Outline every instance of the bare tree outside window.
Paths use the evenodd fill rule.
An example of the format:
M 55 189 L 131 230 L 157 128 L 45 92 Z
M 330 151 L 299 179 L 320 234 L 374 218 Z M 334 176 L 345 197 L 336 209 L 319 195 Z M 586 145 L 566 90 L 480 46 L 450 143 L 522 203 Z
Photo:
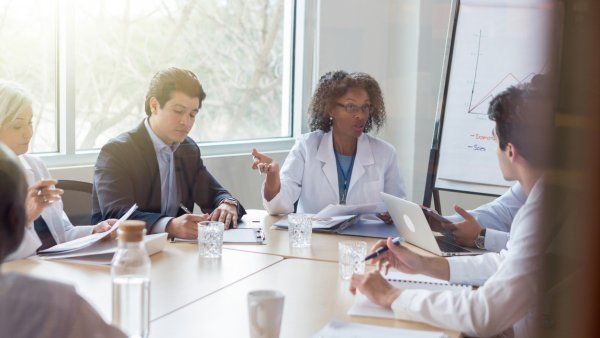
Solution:
M 207 96 L 190 136 L 198 142 L 239 140 L 288 136 L 292 133 L 282 116 L 290 114 L 282 104 L 282 95 L 290 95 L 283 81 L 284 63 L 284 0 L 99 0 L 99 1 L 75 1 L 75 65 L 76 149 L 83 150 L 99 148 L 112 137 L 137 125 L 145 115 L 143 103 L 147 87 L 152 76 L 156 71 L 171 66 L 189 69 L 196 73 L 206 92 Z
M 33 109 L 34 115 L 34 133 L 30 146 L 30 152 L 58 152 L 57 131 L 57 117 L 56 57 L 57 52 L 56 27 L 56 8 L 53 1 L 41 0 L 0 0 L 0 79 L 12 81 L 20 84 L 32 93 L 34 101 Z

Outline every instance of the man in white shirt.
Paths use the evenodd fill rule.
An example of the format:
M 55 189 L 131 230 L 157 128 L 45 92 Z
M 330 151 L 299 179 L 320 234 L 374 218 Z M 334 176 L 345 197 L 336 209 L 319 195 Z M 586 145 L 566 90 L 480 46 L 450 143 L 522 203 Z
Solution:
M 444 217 L 449 220 L 454 224 L 444 224 L 446 229 L 450 231 L 455 241 L 459 244 L 464 246 L 473 247 L 490 251 L 499 252 L 505 248 L 509 238 L 510 227 L 518 211 L 524 204 L 527 197 L 524 193 L 521 184 L 518 182 L 513 185 L 502 195 L 493 201 L 483 205 L 473 210 L 466 211 L 459 206 L 453 206 L 457 214 Z
M 479 256 L 443 258 L 421 256 L 401 246 L 396 248 L 389 239 L 378 243 L 373 250 L 386 245 L 391 249 L 374 260 L 383 268 L 394 268 L 406 273 L 419 273 L 455 283 L 481 285 L 477 290 L 461 292 L 417 290 L 403 290 L 395 288 L 377 272 L 352 277 L 350 291 L 354 293 L 358 289 L 372 301 L 382 306 L 391 308 L 398 319 L 418 321 L 476 336 L 488 336 L 504 333 L 518 337 L 529 337 L 533 335 L 537 325 L 538 312 L 536 308 L 540 290 L 538 281 L 544 250 L 551 232 L 543 230 L 539 218 L 542 211 L 543 175 L 549 143 L 548 136 L 552 127 L 553 117 L 550 99 L 543 89 L 543 80 L 536 76 L 530 84 L 519 87 L 511 87 L 498 95 L 491 101 L 488 113 L 490 118 L 496 122 L 494 131 L 499 145 L 497 153 L 501 170 L 506 180 L 518 180 L 527 199 L 512 222 L 507 248 L 499 253 L 491 252 Z

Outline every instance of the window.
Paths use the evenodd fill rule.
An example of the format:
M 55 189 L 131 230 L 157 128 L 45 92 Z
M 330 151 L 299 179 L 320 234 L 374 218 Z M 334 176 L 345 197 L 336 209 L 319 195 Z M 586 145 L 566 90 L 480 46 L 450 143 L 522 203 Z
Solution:
M 34 134 L 30 146 L 30 151 L 39 153 L 44 152 L 58 152 L 57 121 L 57 111 L 56 62 L 57 47 L 56 32 L 56 8 L 50 1 L 42 0 L 20 0 L 18 1 L 0 1 L 0 40 L 2 44 L 0 51 L 0 78 L 16 82 L 28 89 L 34 99 L 34 129 L 41 131 Z
M 156 71 L 172 66 L 190 69 L 197 75 L 207 95 L 190 136 L 199 143 L 281 138 L 292 137 L 292 71 L 295 0 L 110 0 L 88 1 L 64 0 L 0 1 L 0 38 L 17 47 L 10 54 L 0 51 L 0 77 L 14 80 L 29 88 L 40 105 L 34 108 L 36 123 L 32 152 L 53 152 L 72 157 L 79 154 L 94 153 L 111 138 L 138 125 L 145 116 L 144 105 L 146 91 L 150 80 Z

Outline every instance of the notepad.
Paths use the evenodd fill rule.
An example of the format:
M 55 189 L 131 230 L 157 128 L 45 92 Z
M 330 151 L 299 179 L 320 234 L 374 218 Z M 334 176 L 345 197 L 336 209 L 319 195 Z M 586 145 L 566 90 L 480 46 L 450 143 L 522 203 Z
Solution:
M 350 323 L 341 321 L 334 320 L 330 322 L 312 337 L 315 338 L 369 338 L 373 337 L 384 338 L 400 338 L 404 337 L 417 338 L 442 338 L 447 337 L 445 333 L 441 332 L 415 330 L 401 329 L 354 323 Z
M 390 273 L 385 277 L 394 287 L 402 289 L 421 289 L 433 291 L 446 291 L 446 290 L 458 292 L 466 290 L 472 290 L 472 286 L 466 285 L 453 284 L 446 281 L 419 274 L 408 274 L 395 271 Z M 357 291 L 353 306 L 348 310 L 348 314 L 354 316 L 378 317 L 385 318 L 394 318 L 394 314 L 391 309 L 382 307 L 372 302 L 365 296 Z
M 224 231 L 223 236 L 223 240 L 224 244 L 265 244 L 266 238 L 261 228 L 238 228 L 236 229 L 231 229 Z M 197 239 L 186 239 L 174 238 L 170 241 L 175 242 L 180 242 L 197 243 Z
M 224 232 L 223 237 L 223 243 L 231 243 L 233 244 L 238 243 L 259 244 L 263 244 L 265 240 L 265 237 L 262 229 L 248 228 L 241 228 L 236 229 L 231 229 Z

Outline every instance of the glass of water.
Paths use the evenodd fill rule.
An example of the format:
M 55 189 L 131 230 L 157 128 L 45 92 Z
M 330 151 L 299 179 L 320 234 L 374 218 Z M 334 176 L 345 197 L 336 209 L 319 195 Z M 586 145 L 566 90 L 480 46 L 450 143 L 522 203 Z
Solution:
M 198 243 L 199 253 L 201 257 L 212 258 L 216 258 L 221 257 L 222 253 L 224 223 L 216 221 L 204 221 L 198 223 Z
M 364 274 L 365 270 L 365 261 L 364 261 L 367 251 L 367 243 L 363 241 L 353 241 L 349 240 L 347 241 L 342 241 L 338 243 L 339 255 L 339 274 L 342 279 L 347 280 L 351 278 L 352 274 L 356 273 L 359 274 Z
M 312 225 L 312 220 L 310 216 L 302 214 L 292 213 L 288 215 L 288 222 L 289 242 L 291 247 L 296 248 L 301 248 L 310 247 L 311 243 Z

